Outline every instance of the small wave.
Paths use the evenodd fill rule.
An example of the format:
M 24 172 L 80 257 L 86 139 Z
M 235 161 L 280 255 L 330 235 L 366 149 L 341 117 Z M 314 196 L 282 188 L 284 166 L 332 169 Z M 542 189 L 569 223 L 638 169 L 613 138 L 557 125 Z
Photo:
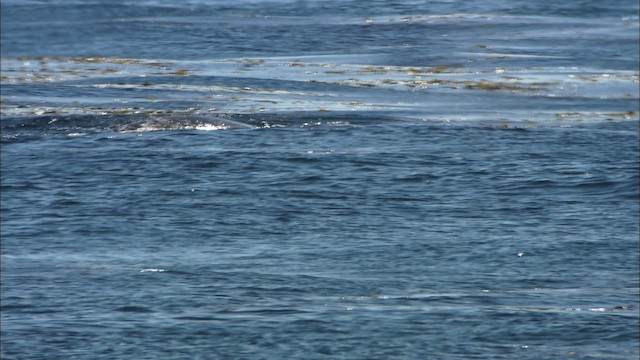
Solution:
M 196 321 L 220 321 L 223 319 L 213 317 L 205 316 L 181 316 L 173 318 L 177 320 Z
M 510 310 L 521 311 L 544 312 L 594 312 L 598 313 L 603 312 L 631 312 L 634 310 L 633 306 L 627 305 L 617 305 L 619 306 L 607 307 L 557 307 L 535 306 L 512 306 L 500 307 L 497 309 Z
M 164 272 L 168 271 L 166 269 L 158 268 L 144 268 L 140 270 L 141 273 L 150 272 Z

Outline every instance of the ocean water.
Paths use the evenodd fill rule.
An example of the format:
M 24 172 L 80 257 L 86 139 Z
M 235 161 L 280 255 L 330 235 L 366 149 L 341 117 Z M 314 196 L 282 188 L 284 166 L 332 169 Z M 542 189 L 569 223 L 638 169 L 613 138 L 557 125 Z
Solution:
M 639 214 L 639 116 L 638 3 L 634 1 L 464 1 L 260 1 L 4 0 L 1 5 L 1 281 L 0 356 L 5 359 L 636 359 L 640 355 Z

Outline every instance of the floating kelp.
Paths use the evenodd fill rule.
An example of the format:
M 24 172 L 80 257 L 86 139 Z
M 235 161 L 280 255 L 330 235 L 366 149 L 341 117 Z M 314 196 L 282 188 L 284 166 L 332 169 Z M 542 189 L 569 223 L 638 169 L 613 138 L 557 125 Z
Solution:
M 495 82 L 481 81 L 474 83 L 467 83 L 464 88 L 475 90 L 486 90 L 493 91 L 497 90 L 518 91 L 537 91 L 542 89 L 538 87 L 522 86 L 512 83 L 503 83 Z
M 595 115 L 581 110 L 579 116 L 555 116 L 564 112 L 562 108 L 554 108 L 554 98 L 584 99 L 585 103 L 590 99 L 621 99 L 628 102 L 639 97 L 637 71 L 536 67 L 523 68 L 500 66 L 479 69 L 471 63 L 466 67 L 456 64 L 432 64 L 405 66 L 356 63 L 364 57 L 357 55 L 319 55 L 275 58 L 249 58 L 183 61 L 162 59 L 134 59 L 111 57 L 26 57 L 2 59 L 1 84 L 23 89 L 3 98 L 0 113 L 5 116 L 39 116 L 49 114 L 129 115 L 162 111 L 192 111 L 193 116 L 214 112 L 220 114 L 355 111 L 401 112 L 402 116 L 422 120 L 494 120 L 503 118 L 518 121 L 599 121 L 603 119 L 628 119 L 634 116 L 604 116 L 600 114 L 623 114 L 636 109 L 619 101 L 618 107 L 604 108 Z M 513 105 L 532 102 L 533 112 Z M 493 93 L 491 101 L 481 99 L 484 93 Z M 39 95 L 33 97 L 35 87 Z

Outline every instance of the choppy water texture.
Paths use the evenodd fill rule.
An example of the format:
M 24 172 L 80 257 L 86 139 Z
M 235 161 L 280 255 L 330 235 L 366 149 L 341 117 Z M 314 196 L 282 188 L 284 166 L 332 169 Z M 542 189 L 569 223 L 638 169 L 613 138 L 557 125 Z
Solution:
M 183 1 L 7 1 L 1 4 L 1 206 L 1 358 L 6 359 L 426 359 L 542 359 L 546 358 L 629 359 L 639 357 L 639 235 L 638 2 L 629 1 L 590 2 L 574 0 L 553 4 L 543 1 Z

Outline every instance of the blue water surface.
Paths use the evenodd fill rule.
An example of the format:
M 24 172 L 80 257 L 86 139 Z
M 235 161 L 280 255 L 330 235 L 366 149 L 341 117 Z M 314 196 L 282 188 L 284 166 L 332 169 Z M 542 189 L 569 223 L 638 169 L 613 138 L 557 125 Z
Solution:
M 9 1 L 2 1 L 1 174 L 1 358 L 10 359 L 631 359 L 639 357 L 639 227 L 638 2 L 622 0 L 597 3 L 575 0 L 554 4 L 542 1 L 203 1 Z

